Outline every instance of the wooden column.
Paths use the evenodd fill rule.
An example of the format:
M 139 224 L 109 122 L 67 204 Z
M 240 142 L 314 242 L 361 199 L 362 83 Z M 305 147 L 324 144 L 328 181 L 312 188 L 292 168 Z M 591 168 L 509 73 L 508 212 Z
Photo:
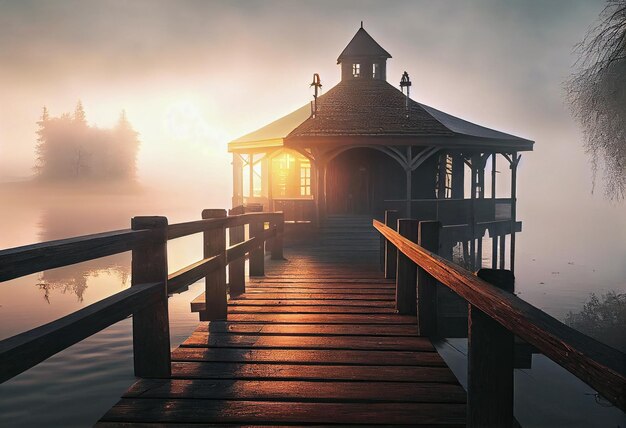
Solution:
M 502 234 L 504 235 L 500 235 L 499 243 L 500 263 L 500 269 L 505 269 L 505 260 L 506 240 L 506 235 Z
M 470 226 L 471 239 L 470 242 L 470 261 L 471 269 L 474 270 L 476 265 L 476 249 L 475 226 L 476 197 L 477 189 L 477 175 L 478 163 L 479 155 L 473 155 L 471 159 L 471 203 Z
M 233 153 L 233 192 L 232 203 L 233 207 L 239 206 L 243 204 L 243 162 L 241 158 L 241 155 L 237 153 Z
M 420 336 L 431 336 L 435 334 L 437 329 L 437 281 L 426 271 L 418 266 L 417 273 L 417 305 L 418 327 Z M 427 250 L 435 254 L 439 254 L 441 223 L 437 221 L 419 221 L 418 244 Z
M 396 292 L 396 308 L 399 314 L 417 315 L 417 265 L 410 259 L 401 252 L 397 251 Z M 418 234 L 418 221 L 411 219 L 399 219 L 397 222 L 397 230 L 399 234 L 414 242 L 417 242 Z
M 512 427 L 514 423 L 513 400 L 514 336 L 507 329 L 475 307 L 469 304 L 468 325 L 468 390 L 467 413 L 467 426 L 471 428 L 478 427 Z M 501 270 L 481 269 L 478 273 L 478 277 L 508 292 L 513 292 L 514 278 L 511 271 Z
M 412 195 L 412 175 L 411 162 L 413 158 L 412 155 L 412 147 L 408 145 L 406 155 L 406 163 L 405 167 L 406 177 L 406 212 L 405 216 L 408 218 L 412 218 L 412 209 L 411 205 Z
M 491 180 L 491 198 L 494 199 L 496 198 L 496 159 L 497 153 L 492 153 L 491 156 L 492 163 Z
M 231 295 L 237 295 L 245 293 L 245 259 L 244 257 L 231 261 L 228 265 L 228 276 L 229 290 Z M 229 245 L 232 246 L 245 240 L 245 230 L 243 225 L 229 228 L 228 230 L 229 236 Z M 243 206 L 239 206 L 229 210 L 229 215 L 240 215 L 245 213 L 245 210 Z
M 493 231 L 490 232 L 491 237 L 492 249 L 492 256 L 491 254 L 492 262 L 492 269 L 497 269 L 498 251 L 498 236 L 493 234 Z
M 131 287 L 147 283 L 158 282 L 162 283 L 163 289 L 153 304 L 142 310 L 133 313 L 133 351 L 135 376 L 146 378 L 168 378 L 171 373 L 171 361 L 169 327 L 167 285 L 168 270 L 167 259 L 167 230 L 168 222 L 166 217 L 134 217 L 131 221 L 132 230 L 152 229 L 154 234 L 154 239 L 150 245 L 132 250 Z
M 271 248 L 271 260 L 283 260 L 283 244 L 284 222 L 284 215 L 281 211 L 275 214 L 276 220 L 271 224 L 276 227 L 276 236 L 272 239 Z
M 465 177 L 464 170 L 465 166 L 463 154 L 457 154 L 453 157 L 452 170 L 452 195 L 451 195 L 453 199 L 464 199 L 464 187 L 465 189 L 464 181 Z
M 510 255 L 510 270 L 514 273 L 515 263 L 515 252 L 516 234 L 515 230 L 516 218 L 516 203 L 517 205 L 516 196 L 517 168 L 521 156 L 518 157 L 517 152 L 513 152 L 511 157 L 512 161 L 511 166 L 511 232 Z
M 385 246 L 384 251 L 385 257 L 384 266 L 384 275 L 386 279 L 391 279 L 395 278 L 396 273 L 397 257 L 397 251 L 396 247 L 392 244 L 385 240 Z M 385 225 L 393 229 L 393 230 L 397 230 L 398 212 L 395 210 L 385 210 L 385 216 L 384 221 Z
M 264 276 L 265 243 L 261 242 L 258 247 L 250 252 L 249 259 L 249 272 L 250 276 Z M 256 221 L 250 223 L 249 230 L 250 238 L 254 238 L 263 239 L 264 226 L 264 222 Z
M 226 320 L 227 316 L 227 294 L 225 268 L 222 267 L 208 274 L 205 278 L 205 312 L 200 314 L 201 321 Z M 208 258 L 217 255 L 222 255 L 225 262 L 225 249 L 226 245 L 225 228 L 222 226 L 204 232 L 204 258 Z M 226 210 L 222 209 L 205 209 L 202 213 L 202 219 L 222 218 L 226 216 Z
M 318 226 L 323 223 L 326 216 L 326 164 L 319 159 L 315 164 L 316 189 L 314 197 L 315 197 L 316 213 L 316 221 Z

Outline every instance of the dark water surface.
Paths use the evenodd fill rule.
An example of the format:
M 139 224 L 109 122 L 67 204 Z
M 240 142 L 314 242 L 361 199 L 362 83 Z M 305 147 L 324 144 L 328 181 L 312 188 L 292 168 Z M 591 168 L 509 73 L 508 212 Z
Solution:
M 0 386 L 0 427 L 75 427 L 91 426 L 114 404 L 133 381 L 131 320 L 125 320 L 64 351 Z M 167 215 L 171 223 L 199 219 L 202 208 L 212 208 L 211 204 L 183 205 L 152 192 L 132 195 L 114 194 L 105 198 L 71 193 L 39 195 L 36 205 L 20 194 L 0 195 L 11 209 L 0 212 L 0 249 L 95 232 L 127 228 L 133 215 Z M 624 258 L 626 246 L 607 249 L 603 257 L 588 256 L 586 251 L 575 248 L 565 238 L 559 243 L 547 242 L 544 246 L 545 237 L 527 225 L 518 238 L 516 277 L 516 289 L 520 297 L 562 320 L 568 311 L 579 310 L 591 292 L 600 293 L 612 290 L 626 292 Z M 0 284 L 0 340 L 57 319 L 130 286 L 130 253 L 125 253 L 25 277 Z M 626 427 L 625 415 L 596 397 L 590 388 L 543 356 L 535 355 L 531 370 L 516 370 L 516 416 L 523 426 Z M 172 348 L 183 341 L 198 325 L 198 315 L 190 312 L 189 304 L 203 289 L 202 282 L 194 284 L 187 292 L 169 298 Z M 169 269 L 171 273 L 201 258 L 201 242 L 200 235 L 171 241 L 168 245 Z M 437 347 L 463 384 L 466 377 L 466 340 L 453 339 L 438 343 Z M 616 255 L 616 260 L 606 260 L 606 254 Z M 486 239 L 484 253 L 491 253 Z M 489 259 L 484 259 L 485 267 L 490 265 Z

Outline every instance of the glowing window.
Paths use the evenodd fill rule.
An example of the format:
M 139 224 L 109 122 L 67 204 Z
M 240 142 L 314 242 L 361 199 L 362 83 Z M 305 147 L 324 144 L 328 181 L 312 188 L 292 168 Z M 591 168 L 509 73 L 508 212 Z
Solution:
M 300 196 L 311 196 L 311 168 L 310 163 L 306 163 L 302 162 L 300 166 Z
M 352 67 L 353 77 L 360 77 L 360 65 L 359 63 L 355 63 L 351 65 L 353 66 Z
M 374 63 L 372 66 L 372 77 L 375 79 L 380 79 L 380 67 L 378 63 Z
M 272 158 L 271 165 L 272 170 L 271 179 L 272 197 L 276 199 L 286 198 L 307 199 L 312 199 L 311 176 L 311 163 L 306 157 L 294 151 L 284 151 Z

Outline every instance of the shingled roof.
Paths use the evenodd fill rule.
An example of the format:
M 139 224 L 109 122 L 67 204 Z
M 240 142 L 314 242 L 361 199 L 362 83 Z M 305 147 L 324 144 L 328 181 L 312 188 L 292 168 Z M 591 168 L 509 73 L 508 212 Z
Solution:
M 338 65 L 344 58 L 349 57 L 369 57 L 367 56 L 378 57 L 391 58 L 391 55 L 384 49 L 361 27 L 339 56 L 337 60 Z
M 296 140 L 329 137 L 407 137 L 428 143 L 428 139 L 449 142 L 451 146 L 456 144 L 465 145 L 474 143 L 480 146 L 497 144 L 517 150 L 532 150 L 532 141 L 501 132 L 472 123 L 409 99 L 408 112 L 406 106 L 406 97 L 402 92 L 385 81 L 379 80 L 355 80 L 342 81 L 318 99 L 318 110 L 315 117 L 311 116 L 289 133 L 285 139 L 285 145 L 292 145 Z

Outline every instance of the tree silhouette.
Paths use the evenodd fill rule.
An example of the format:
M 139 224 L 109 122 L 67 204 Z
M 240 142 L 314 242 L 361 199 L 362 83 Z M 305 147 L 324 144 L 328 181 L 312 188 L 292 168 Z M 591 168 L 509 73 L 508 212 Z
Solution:
M 139 145 L 138 133 L 133 129 L 124 111 L 114 129 L 103 129 L 88 125 L 83 105 L 79 100 L 72 117 L 67 112 L 59 117 L 50 117 L 48 110 L 44 107 L 41 119 L 37 122 L 38 127 L 36 152 L 37 156 L 36 173 L 41 180 L 102 180 L 131 181 L 136 179 L 136 158 Z

